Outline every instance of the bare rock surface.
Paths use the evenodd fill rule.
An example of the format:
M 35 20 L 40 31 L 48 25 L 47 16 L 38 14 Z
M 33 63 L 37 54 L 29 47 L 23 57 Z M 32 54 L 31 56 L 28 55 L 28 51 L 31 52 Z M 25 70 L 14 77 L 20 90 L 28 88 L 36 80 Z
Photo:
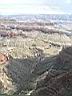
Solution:
M 48 72 L 46 75 L 44 72 L 44 77 L 42 74 L 42 78 L 38 77 L 40 78 L 38 79 L 36 87 L 34 91 L 31 95 L 32 96 L 71 96 L 72 94 L 72 47 L 66 47 L 68 48 L 63 48 L 61 52 L 60 51 L 59 55 L 56 56 L 56 61 L 54 63 L 53 67 L 51 69 L 47 70 Z
M 3 60 L 0 60 L 0 63 L 3 63 L 1 64 L 0 65 L 0 92 L 3 94 L 13 95 L 12 94 L 21 92 L 21 90 L 33 90 L 31 96 L 69 96 L 66 94 L 70 94 L 68 95 L 71 96 L 72 92 L 72 85 L 71 87 L 72 83 L 72 47 L 65 47 L 67 48 L 63 48 L 62 51 L 60 51 L 58 55 L 50 57 L 45 57 L 45 58 L 40 56 L 40 57 L 31 58 L 21 59 L 15 58 L 17 59 L 15 59 L 9 55 L 10 56 L 7 56 L 3 54 L 0 55 L 0 59 L 1 59 Z M 43 54 L 42 52 L 40 55 Z
M 26 22 L 21 23 L 15 22 L 2 22 L 2 24 L 0 26 L 0 49 L 1 54 L 0 55 L 0 94 L 6 94 L 14 96 L 27 96 L 31 94 L 33 96 L 72 96 L 71 90 L 72 78 L 72 47 L 66 47 L 67 45 L 71 46 L 72 44 L 72 39 L 71 32 L 66 30 L 62 28 L 57 28 L 57 25 L 54 24 L 49 22 L 48 23 L 36 22 L 30 22 L 32 23 Z M 9 55 L 3 53 L 7 52 Z M 65 46 L 65 47 L 66 48 L 61 48 Z M 66 34 L 69 33 L 70 35 Z

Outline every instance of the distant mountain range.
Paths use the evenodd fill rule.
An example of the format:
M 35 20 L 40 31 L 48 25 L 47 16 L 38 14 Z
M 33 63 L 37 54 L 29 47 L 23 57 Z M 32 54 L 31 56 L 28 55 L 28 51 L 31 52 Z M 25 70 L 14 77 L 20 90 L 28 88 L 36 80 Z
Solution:
M 72 15 L 62 14 L 44 14 L 36 15 L 32 15 L 28 14 L 30 15 L 14 15 L 4 16 L 0 16 L 0 18 L 4 19 L 2 18 L 9 19 L 13 19 L 17 21 L 38 21 L 36 20 L 41 21 L 49 21 L 53 20 L 58 21 L 72 21 Z

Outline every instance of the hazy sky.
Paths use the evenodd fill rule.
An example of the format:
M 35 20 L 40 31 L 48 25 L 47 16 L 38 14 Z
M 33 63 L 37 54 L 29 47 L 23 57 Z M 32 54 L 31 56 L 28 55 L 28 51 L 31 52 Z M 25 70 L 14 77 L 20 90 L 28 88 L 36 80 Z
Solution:
M 49 14 L 47 13 L 52 14 L 65 14 L 63 13 L 68 14 L 70 13 L 71 15 L 72 11 L 72 0 L 0 0 L 0 14 L 4 15 L 19 14 Z

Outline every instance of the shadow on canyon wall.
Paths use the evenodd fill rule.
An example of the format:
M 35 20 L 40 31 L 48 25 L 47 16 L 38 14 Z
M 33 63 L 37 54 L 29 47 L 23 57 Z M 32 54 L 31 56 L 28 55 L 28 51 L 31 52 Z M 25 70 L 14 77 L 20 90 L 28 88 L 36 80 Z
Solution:
M 8 88 L 8 90 L 13 92 L 13 94 L 17 94 L 17 96 L 18 96 L 19 93 L 20 95 L 20 96 L 24 96 L 25 93 L 25 96 L 28 96 L 27 93 L 32 90 L 34 91 L 29 95 L 32 96 L 71 96 L 72 94 L 72 47 L 66 47 L 68 48 L 63 48 L 61 52 L 58 55 L 49 57 L 45 57 L 43 52 L 39 55 L 38 53 L 38 56 L 33 58 L 29 57 L 25 59 L 13 59 L 11 56 L 9 62 L 3 69 L 3 72 L 10 78 L 11 78 L 12 81 L 9 83 L 12 83 L 10 87 L 11 88 L 13 88 L 13 85 L 16 89 L 14 93 L 13 90 L 9 90 Z M 20 94 L 22 94 L 22 89 L 23 91 L 23 95 Z M 9 89 L 9 86 L 5 86 L 8 87 Z M 7 80 L 8 82 L 8 79 Z M 11 92 L 10 93 L 11 95 Z

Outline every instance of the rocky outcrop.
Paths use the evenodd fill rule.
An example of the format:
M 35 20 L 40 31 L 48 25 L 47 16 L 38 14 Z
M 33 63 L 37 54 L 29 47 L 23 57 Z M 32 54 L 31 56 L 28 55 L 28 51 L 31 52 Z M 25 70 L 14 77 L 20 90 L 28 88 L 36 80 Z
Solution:
M 59 55 L 56 56 L 56 62 L 54 62 L 54 64 L 52 68 L 48 70 L 48 73 L 41 76 L 42 78 L 37 77 L 40 79 L 37 80 L 37 84 L 35 89 L 33 93 L 32 92 L 31 96 L 72 96 L 72 47 L 66 47 L 68 48 L 63 48 L 61 52 L 60 51 Z
M 13 84 L 15 83 L 11 80 L 13 79 L 9 77 L 8 71 L 6 67 L 9 63 L 10 65 L 10 59 L 7 55 L 6 57 L 6 54 L 4 54 L 0 53 L 0 94 L 12 94 L 17 91 L 16 87 L 17 86 Z
M 0 64 L 3 64 L 7 62 L 8 61 L 8 57 L 4 54 L 0 53 Z
M 8 56 L 4 54 L 0 54 L 0 64 L 1 62 L 0 67 L 0 93 L 5 94 L 5 93 L 9 95 L 11 95 L 15 93 L 17 94 L 22 90 L 35 90 L 33 91 L 32 91 L 31 96 L 71 96 L 72 94 L 72 85 L 71 87 L 72 83 L 72 47 L 65 47 L 67 48 L 63 48 L 62 51 L 60 51 L 59 55 L 57 55 L 53 57 L 48 57 L 50 58 L 46 57 L 41 59 L 37 59 L 39 60 L 38 63 L 36 58 L 35 58 L 20 59 L 15 59 L 10 56 L 10 55 Z M 35 60 L 35 59 L 36 59 L 36 63 Z
M 31 58 L 23 59 L 15 59 L 13 58 L 9 55 L 7 56 L 3 54 L 0 54 L 0 64 L 1 62 L 0 67 L 0 94 L 9 94 L 7 95 L 19 94 L 20 91 L 27 88 L 28 84 L 29 84 L 31 72 L 33 68 L 34 62 Z

